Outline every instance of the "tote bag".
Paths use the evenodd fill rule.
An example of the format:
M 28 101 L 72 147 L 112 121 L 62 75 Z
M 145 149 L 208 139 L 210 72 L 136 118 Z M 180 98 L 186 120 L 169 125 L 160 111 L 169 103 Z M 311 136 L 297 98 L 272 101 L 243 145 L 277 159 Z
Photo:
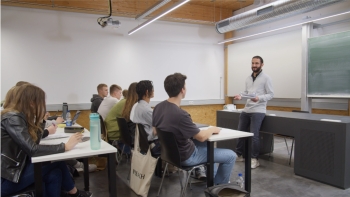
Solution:
M 137 126 L 136 125 L 135 131 L 134 150 L 132 156 L 130 176 L 130 186 L 133 191 L 138 195 L 142 196 L 143 197 L 147 197 L 152 177 L 154 173 L 158 158 L 153 158 L 151 155 L 149 147 L 146 155 L 144 155 L 140 153 L 139 142 L 139 130 Z

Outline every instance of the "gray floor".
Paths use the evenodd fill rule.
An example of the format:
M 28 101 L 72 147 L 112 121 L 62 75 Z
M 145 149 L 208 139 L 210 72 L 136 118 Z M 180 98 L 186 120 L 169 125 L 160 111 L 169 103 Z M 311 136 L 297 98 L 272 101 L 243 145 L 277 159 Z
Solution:
M 293 197 L 299 196 L 322 197 L 328 197 L 332 196 L 337 197 L 341 197 L 350 196 L 350 189 L 344 190 L 295 175 L 293 169 L 293 161 L 291 166 L 288 165 L 289 155 L 283 138 L 275 137 L 274 144 L 274 152 L 270 155 L 272 156 L 264 155 L 260 157 L 260 166 L 256 169 L 252 170 L 252 191 L 251 196 L 256 197 L 270 197 L 274 196 Z M 125 160 L 117 166 L 117 191 L 118 197 L 138 197 L 128 186 L 128 181 L 126 180 L 129 169 L 130 163 Z M 90 173 L 90 191 L 92 191 L 95 197 L 101 197 L 108 196 L 108 178 L 106 170 L 105 171 Z M 175 197 L 180 196 L 180 183 L 176 173 L 165 178 L 162 190 L 160 196 L 167 197 Z M 206 184 L 202 182 L 192 184 L 192 191 L 188 188 L 187 193 L 187 197 L 205 197 L 203 190 L 206 188 Z M 148 196 L 152 197 L 156 196 L 161 179 L 157 177 L 154 177 L 151 184 Z M 231 175 L 231 182 L 235 182 L 237 178 L 237 174 L 244 171 L 244 162 L 237 162 Z M 83 188 L 83 176 L 76 178 L 76 183 L 79 188 Z M 291 140 L 287 140 L 290 147 L 291 145 Z M 181 172 L 182 177 L 185 173 Z

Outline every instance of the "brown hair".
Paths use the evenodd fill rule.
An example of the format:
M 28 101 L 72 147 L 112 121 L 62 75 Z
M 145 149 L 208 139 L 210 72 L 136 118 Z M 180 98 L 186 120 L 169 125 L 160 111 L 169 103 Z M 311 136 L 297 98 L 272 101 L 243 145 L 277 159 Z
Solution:
M 22 86 L 20 85 L 31 84 L 29 82 L 23 81 L 18 81 L 16 84 L 16 86 Z
M 110 88 L 109 93 L 112 94 L 118 90 L 122 90 L 123 89 L 119 86 L 115 84 L 111 85 Z
M 180 92 L 185 85 L 185 81 L 187 78 L 187 76 L 180 73 L 175 73 L 172 75 L 167 76 L 164 82 L 164 86 L 165 90 L 170 98 L 178 96 Z
M 125 106 L 122 113 L 122 117 L 125 119 L 129 122 L 130 120 L 130 114 L 133 106 L 138 100 L 138 96 L 136 92 L 136 88 L 137 82 L 131 83 L 128 89 L 128 96 L 126 100 Z
M 102 90 L 103 87 L 108 87 L 106 84 L 102 84 L 102 83 L 97 86 L 97 91 Z
M 13 102 L 15 95 L 19 86 L 15 86 L 11 88 L 7 93 L 4 101 L 3 106 L 4 109 L 8 107 L 9 106 L 11 102 Z
M 128 90 L 126 89 L 125 88 L 122 92 L 124 98 L 127 99 L 128 95 Z
M 37 134 L 37 130 L 42 132 L 42 128 L 40 127 L 40 123 L 44 116 L 46 111 L 45 92 L 40 88 L 34 85 L 30 84 L 20 85 L 9 94 L 13 94 L 14 99 L 10 101 L 9 105 L 1 113 L 1 116 L 9 112 L 18 112 L 24 114 L 28 125 L 28 131 L 34 141 L 36 141 L 38 137 Z

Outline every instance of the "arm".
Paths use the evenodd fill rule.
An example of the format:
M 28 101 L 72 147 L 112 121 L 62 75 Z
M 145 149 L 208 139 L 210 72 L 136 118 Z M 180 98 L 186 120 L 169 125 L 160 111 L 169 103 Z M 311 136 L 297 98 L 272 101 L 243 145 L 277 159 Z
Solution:
M 272 99 L 274 95 L 274 93 L 271 79 L 268 77 L 264 87 L 265 87 L 265 90 L 266 94 L 258 96 L 259 100 L 264 101 L 268 101 Z
M 193 137 L 197 140 L 201 142 L 203 142 L 207 140 L 211 135 L 215 133 L 219 133 L 220 131 L 221 130 L 217 127 L 209 127 L 208 129 L 204 130 L 200 130 L 200 132 L 194 136 Z
M 31 137 L 28 131 L 28 129 L 26 121 L 22 118 L 18 116 L 13 116 L 9 118 L 5 129 L 18 146 L 20 146 L 23 151 L 31 157 L 34 156 L 39 156 L 53 154 L 57 153 L 61 153 L 65 151 L 65 144 L 63 143 L 56 145 L 41 145 L 34 142 Z

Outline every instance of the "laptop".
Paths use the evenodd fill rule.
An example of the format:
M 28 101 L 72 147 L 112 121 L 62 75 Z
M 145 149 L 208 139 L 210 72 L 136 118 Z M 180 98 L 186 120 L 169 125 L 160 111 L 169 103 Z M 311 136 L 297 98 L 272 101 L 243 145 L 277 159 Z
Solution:
M 77 111 L 72 120 L 72 124 L 73 126 L 76 122 L 81 112 L 82 111 Z M 66 122 L 67 121 L 63 121 L 62 124 L 65 124 Z

